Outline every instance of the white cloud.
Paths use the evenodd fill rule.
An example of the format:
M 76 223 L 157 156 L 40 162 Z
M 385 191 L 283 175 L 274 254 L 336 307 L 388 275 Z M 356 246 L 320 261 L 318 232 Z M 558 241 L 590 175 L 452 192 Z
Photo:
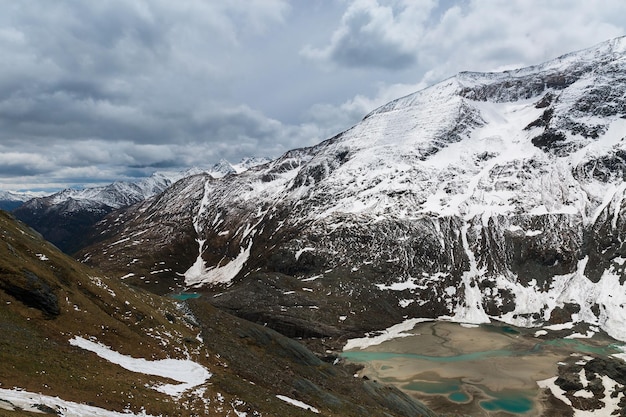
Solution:
M 417 57 L 417 47 L 424 28 L 423 27 L 436 2 L 432 1 L 389 1 L 380 3 L 376 0 L 356 0 L 351 3 L 342 17 L 340 26 L 334 31 L 329 46 L 318 48 L 308 45 L 300 52 L 305 56 L 314 60 L 346 67 L 367 67 L 383 68 L 391 70 L 407 68 L 415 64 Z

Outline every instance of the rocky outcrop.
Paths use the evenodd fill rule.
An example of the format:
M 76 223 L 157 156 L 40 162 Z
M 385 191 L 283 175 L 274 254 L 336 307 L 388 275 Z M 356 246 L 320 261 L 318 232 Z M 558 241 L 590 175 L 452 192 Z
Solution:
M 4 271 L 0 270 L 0 288 L 8 294 L 26 305 L 40 310 L 47 318 L 56 318 L 60 313 L 58 298 L 51 286 L 47 282 L 28 270 L 23 270 L 21 275 L 8 274 Z

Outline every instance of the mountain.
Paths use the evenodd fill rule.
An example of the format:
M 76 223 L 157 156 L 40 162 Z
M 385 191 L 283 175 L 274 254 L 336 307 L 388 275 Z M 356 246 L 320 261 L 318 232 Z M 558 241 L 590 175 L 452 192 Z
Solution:
M 282 416 L 435 416 L 430 411 L 398 390 L 354 377 L 354 369 L 325 362 L 302 345 L 269 329 L 229 315 L 216 309 L 201 298 L 182 300 L 162 297 L 129 287 L 75 261 L 45 241 L 34 231 L 5 212 L 0 212 L 0 304 L 0 330 L 0 416 L 29 416 L 43 413 L 68 417 L 91 416 L 113 417 L 126 416 Z
M 38 197 L 42 197 L 46 195 L 41 193 L 27 192 L 0 191 L 0 210 L 5 210 L 9 211 L 14 209 L 20 206 L 30 199 Z
M 224 160 L 208 170 L 193 168 L 184 171 L 164 172 L 157 172 L 149 177 L 133 182 L 124 182 L 120 181 L 104 186 L 81 189 L 67 189 L 46 197 L 30 199 L 25 203 L 13 208 L 15 216 L 40 232 L 48 240 L 67 253 L 73 253 L 88 243 L 83 239 L 90 228 L 107 214 L 117 209 L 123 208 L 144 200 L 160 193 L 179 179 L 204 172 L 216 177 L 221 177 L 231 172 L 235 173 L 243 171 L 249 167 L 269 162 L 268 158 L 245 158 L 238 164 L 232 165 Z
M 271 163 L 218 179 L 205 175 L 190 176 L 161 194 L 104 219 L 93 236 L 100 241 L 79 253 L 83 261 L 100 266 L 128 282 L 161 293 L 189 287 L 212 296 L 212 303 L 245 318 L 265 324 L 291 336 L 338 337 L 387 327 L 408 318 L 446 318 L 461 322 L 482 323 L 497 320 L 521 327 L 568 322 L 597 326 L 616 339 L 626 340 L 626 289 L 624 283 L 626 224 L 624 197 L 626 181 L 626 38 L 620 38 L 531 67 L 498 73 L 463 73 L 374 110 L 354 127 L 313 147 L 289 151 Z
M 206 171 L 210 175 L 215 178 L 221 178 L 230 174 L 238 174 L 256 166 L 263 165 L 271 162 L 271 159 L 264 157 L 248 157 L 242 159 L 238 164 L 232 164 L 224 159 L 221 160 Z
M 83 237 L 88 229 L 107 214 L 116 209 L 136 203 L 161 192 L 182 176 L 182 173 L 165 174 L 161 173 L 155 173 L 151 177 L 135 182 L 115 182 L 109 185 L 78 190 L 74 189 L 67 189 L 45 197 L 31 199 L 13 211 L 15 216 L 37 230 L 48 240 L 67 253 L 71 253 L 84 245 Z

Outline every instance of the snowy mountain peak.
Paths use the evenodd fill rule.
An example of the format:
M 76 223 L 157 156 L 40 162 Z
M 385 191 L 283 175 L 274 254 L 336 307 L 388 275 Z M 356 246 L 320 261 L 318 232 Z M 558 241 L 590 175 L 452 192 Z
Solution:
M 230 174 L 239 174 L 246 171 L 251 168 L 265 164 L 271 161 L 271 159 L 264 157 L 248 157 L 242 159 L 238 164 L 231 164 L 228 160 L 222 159 L 207 171 L 213 178 L 221 178 Z
M 141 206 L 141 213 L 107 223 L 108 232 L 131 220 L 151 241 L 144 255 L 131 255 L 133 238 L 122 232 L 88 253 L 97 262 L 98 252 L 107 253 L 102 265 L 119 258 L 119 273 L 149 276 L 153 271 L 147 261 L 180 252 L 167 277 L 175 284 L 221 294 L 213 302 L 285 327 L 306 323 L 306 331 L 321 335 L 366 319 L 369 326 L 390 325 L 406 317 L 429 318 L 446 317 L 475 324 L 495 319 L 516 325 L 533 326 L 546 323 L 581 322 L 596 326 L 615 338 L 626 340 L 623 323 L 626 317 L 626 201 L 626 41 L 622 38 L 539 65 L 500 73 L 463 73 L 376 109 L 354 127 L 311 148 L 290 151 L 274 161 L 240 175 L 227 175 L 220 179 L 195 178 L 165 192 L 156 204 Z M 159 217 L 176 218 L 181 224 L 164 237 Z M 323 307 L 313 313 L 296 308 L 304 305 Z M 129 268 L 130 260 L 144 258 Z

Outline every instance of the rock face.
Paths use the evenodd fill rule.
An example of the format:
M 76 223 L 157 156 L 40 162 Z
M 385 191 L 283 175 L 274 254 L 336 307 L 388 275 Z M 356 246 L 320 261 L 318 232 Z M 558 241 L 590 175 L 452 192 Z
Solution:
M 156 292 L 185 287 L 214 293 L 213 303 L 292 334 L 334 335 L 385 327 L 408 317 L 451 317 L 455 320 L 478 323 L 496 319 L 523 326 L 579 320 L 598 325 L 614 337 L 626 341 L 624 268 L 626 262 L 624 202 L 626 163 L 626 38 L 618 38 L 584 51 L 572 53 L 538 66 L 500 73 L 463 73 L 375 110 L 354 127 L 314 147 L 290 151 L 271 163 L 217 180 L 198 176 L 103 222 L 96 233 L 106 239 L 82 252 L 84 259 L 119 273 Z

